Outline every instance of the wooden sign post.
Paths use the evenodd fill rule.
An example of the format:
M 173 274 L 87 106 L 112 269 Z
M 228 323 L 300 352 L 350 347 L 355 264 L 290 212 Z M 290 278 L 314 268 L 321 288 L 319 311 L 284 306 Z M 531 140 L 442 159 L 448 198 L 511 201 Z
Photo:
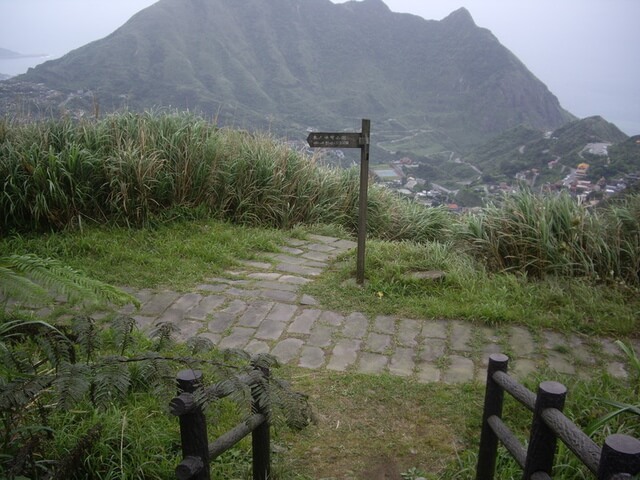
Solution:
M 361 285 L 364 283 L 365 271 L 365 247 L 366 243 L 368 190 L 369 162 L 370 128 L 370 120 L 362 119 L 362 133 L 326 132 L 311 132 L 307 138 L 307 142 L 311 148 L 361 148 L 359 206 L 357 259 L 356 282 Z

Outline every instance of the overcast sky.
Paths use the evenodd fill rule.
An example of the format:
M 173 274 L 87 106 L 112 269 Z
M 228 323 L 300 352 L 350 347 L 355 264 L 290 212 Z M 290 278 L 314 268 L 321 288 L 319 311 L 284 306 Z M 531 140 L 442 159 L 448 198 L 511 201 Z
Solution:
M 391 10 L 416 14 L 428 19 L 439 20 L 463 5 L 469 10 L 477 25 L 490 29 L 499 40 L 525 63 L 529 69 L 549 87 L 567 110 L 580 117 L 598 114 L 613 122 L 629 134 L 640 134 L 640 122 L 640 0 L 384 0 Z M 55 57 L 109 34 L 139 10 L 153 4 L 157 0 L 0 0 L 0 47 L 24 53 L 45 53 Z M 38 61 L 33 60 L 0 61 L 0 73 L 18 74 Z M 339 4 L 343 0 L 331 0 Z

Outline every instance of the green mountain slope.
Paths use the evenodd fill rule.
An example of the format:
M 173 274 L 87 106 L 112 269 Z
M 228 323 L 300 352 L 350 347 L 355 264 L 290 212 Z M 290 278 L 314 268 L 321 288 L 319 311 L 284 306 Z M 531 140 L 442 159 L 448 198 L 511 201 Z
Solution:
M 92 112 L 98 104 L 102 112 L 124 107 L 142 109 L 161 106 L 197 110 L 226 124 L 251 128 L 270 128 L 289 136 L 302 135 L 308 126 L 322 129 L 358 127 L 360 118 L 371 117 L 374 132 L 381 144 L 409 137 L 416 138 L 411 148 L 443 148 L 461 150 L 477 145 L 498 133 L 522 123 L 541 129 L 555 129 L 573 118 L 539 80 L 487 30 L 477 27 L 466 9 L 460 9 L 441 21 L 428 21 L 414 15 L 394 13 L 380 0 L 368 0 L 335 4 L 328 0 L 162 0 L 137 14 L 109 36 L 78 49 L 57 60 L 46 62 L 0 87 L 0 112 Z M 48 92 L 35 95 L 33 84 L 43 84 Z
M 595 175 L 597 167 L 613 163 L 618 166 L 607 171 L 608 178 L 617 174 L 633 172 L 640 169 L 640 157 L 633 158 L 632 152 L 634 144 L 629 143 L 627 135 L 601 117 L 595 116 L 571 122 L 551 132 L 546 133 L 521 126 L 504 132 L 486 144 L 475 149 L 466 157 L 465 161 L 479 168 L 484 174 L 501 175 L 512 178 L 520 171 L 536 169 L 552 175 L 550 165 L 558 165 L 554 175 L 559 178 L 563 173 L 562 167 L 576 168 L 580 163 L 587 163 L 591 166 L 590 175 Z M 606 150 L 602 150 L 599 154 L 593 153 L 590 144 L 602 144 L 607 146 Z M 622 152 L 629 153 L 625 158 Z M 621 145 L 630 145 L 628 149 Z

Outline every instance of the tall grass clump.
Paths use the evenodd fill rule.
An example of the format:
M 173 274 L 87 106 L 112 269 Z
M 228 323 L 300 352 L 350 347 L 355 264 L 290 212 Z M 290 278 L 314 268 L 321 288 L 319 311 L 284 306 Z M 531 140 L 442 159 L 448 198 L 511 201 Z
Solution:
M 245 225 L 287 229 L 300 224 L 334 224 L 352 232 L 357 230 L 359 187 L 358 171 L 320 167 L 315 160 L 264 134 L 222 129 L 200 118 L 187 114 L 173 115 L 149 113 L 142 114 L 122 113 L 97 121 L 74 122 L 65 120 L 19 125 L 4 121 L 0 130 L 0 178 L 5 178 L 0 199 L 0 229 L 21 231 L 58 229 L 88 221 L 140 227 L 172 210 L 183 212 L 193 210 L 215 218 Z M 370 191 L 369 214 L 372 235 L 386 239 L 428 240 L 437 238 L 448 222 L 447 214 L 440 209 L 429 210 L 401 200 L 386 190 L 373 186 Z
M 492 270 L 514 272 L 537 278 L 553 275 L 589 278 L 595 280 L 620 280 L 636 286 L 639 282 L 640 262 L 640 201 L 633 197 L 622 203 L 591 211 L 578 204 L 568 194 L 548 195 L 538 195 L 526 190 L 503 197 L 501 204 L 491 204 L 480 213 L 467 217 L 461 236 L 474 253 L 483 259 Z
M 454 218 L 444 207 L 437 207 L 429 208 L 404 198 L 399 197 L 396 193 L 384 187 L 373 185 L 369 192 L 368 211 L 368 230 L 373 237 L 383 240 L 394 241 L 411 241 L 421 243 L 436 241 L 445 242 L 452 238 Z
M 604 207 L 599 213 L 599 221 L 594 223 L 600 230 L 596 233 L 603 238 L 604 246 L 600 254 L 595 256 L 597 271 L 601 277 L 611 277 L 619 279 L 631 285 L 640 285 L 640 195 L 635 194 L 627 196 Z

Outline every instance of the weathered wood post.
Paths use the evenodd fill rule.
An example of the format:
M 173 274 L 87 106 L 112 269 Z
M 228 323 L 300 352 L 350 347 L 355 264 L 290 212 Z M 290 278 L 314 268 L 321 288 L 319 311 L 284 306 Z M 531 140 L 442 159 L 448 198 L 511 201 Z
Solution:
M 542 417 L 542 413 L 545 409 L 552 408 L 562 411 L 564 407 L 567 391 L 566 386 L 554 381 L 545 381 L 540 384 L 536 399 L 530 435 L 530 440 L 525 463 L 523 479 L 528 480 L 537 472 L 544 472 L 551 476 L 556 449 L 557 437 L 551 428 L 547 425 Z
M 362 119 L 362 128 L 360 144 L 361 148 L 360 182 L 359 201 L 358 234 L 357 260 L 356 277 L 356 283 L 360 285 L 364 285 L 365 275 L 365 254 L 367 230 L 368 185 L 369 173 L 369 165 L 370 119 Z
M 311 148 L 361 148 L 359 203 L 356 279 L 357 284 L 363 284 L 365 277 L 365 250 L 367 230 L 367 217 L 370 141 L 370 127 L 371 123 L 369 119 L 362 119 L 362 131 L 358 133 L 322 132 L 311 132 L 306 139 Z
M 607 437 L 603 446 L 598 471 L 598 480 L 611 480 L 615 478 L 621 479 L 626 478 L 630 479 L 640 473 L 640 440 L 630 436 L 621 434 L 615 434 Z
M 176 468 L 176 477 L 180 480 L 210 480 L 210 464 L 206 420 L 203 410 L 196 402 L 193 394 L 202 384 L 202 372 L 198 370 L 183 370 L 177 373 L 178 396 L 171 400 L 170 409 L 172 414 L 179 417 L 181 441 L 183 460 Z
M 264 415 L 265 419 L 252 433 L 252 456 L 253 480 L 267 480 L 271 478 L 271 464 L 270 453 L 271 449 L 270 440 L 270 427 L 268 405 L 264 405 L 259 401 L 260 393 L 260 389 L 268 388 L 268 383 L 270 372 L 267 367 L 259 367 L 254 365 L 254 368 L 262 373 L 263 381 L 251 387 L 252 401 L 252 413 L 256 413 Z
M 498 438 L 489 424 L 489 418 L 493 416 L 501 418 L 504 398 L 504 390 L 497 384 L 493 378 L 494 373 L 498 371 L 507 372 L 508 366 L 508 356 L 498 353 L 490 355 L 488 364 L 486 386 L 480 443 L 476 475 L 476 480 L 492 480 L 494 476 L 498 443 Z

